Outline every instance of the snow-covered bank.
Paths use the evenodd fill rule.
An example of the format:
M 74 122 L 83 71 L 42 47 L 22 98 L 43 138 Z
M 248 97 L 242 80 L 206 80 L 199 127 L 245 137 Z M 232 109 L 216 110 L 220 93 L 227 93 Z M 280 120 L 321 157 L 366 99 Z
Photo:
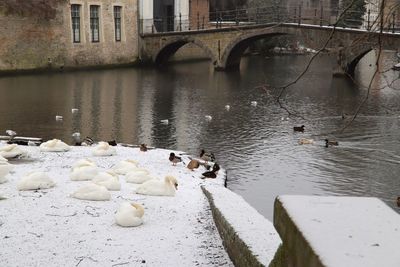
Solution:
M 226 248 L 236 266 L 269 266 L 277 250 L 281 243 L 281 240 L 272 223 L 266 219 L 252 207 L 240 196 L 228 189 L 218 186 L 207 185 L 202 187 L 210 201 L 216 223 L 222 236 Z
M 396 253 L 400 236 L 400 216 L 378 198 L 356 197 L 331 197 L 309 196 L 279 196 L 275 202 L 274 217 L 274 223 L 283 241 L 283 246 L 291 266 L 327 266 L 334 267 L 338 266 L 367 267 L 383 266 L 388 267 L 400 267 L 400 255 Z
M 8 198 L 0 201 L 0 238 L 2 242 L 0 261 L 2 266 L 219 266 L 233 266 L 225 251 L 211 215 L 208 201 L 201 190 L 200 185 L 212 184 L 223 185 L 224 171 L 220 171 L 217 180 L 208 179 L 204 180 L 199 178 L 204 169 L 190 171 L 182 164 L 173 167 L 168 159 L 170 151 L 158 149 L 140 152 L 138 148 L 129 148 L 117 146 L 117 155 L 108 157 L 92 157 L 92 148 L 74 147 L 69 152 L 40 152 L 38 147 L 24 147 L 30 155 L 30 159 L 9 161 L 15 165 L 13 173 L 7 176 L 9 181 L 0 185 L 0 195 Z M 76 161 L 83 158 L 90 158 L 103 170 L 109 169 L 122 160 L 133 159 L 139 162 L 139 166 L 148 170 L 150 174 L 161 179 L 168 174 L 175 176 L 179 184 L 175 197 L 161 197 L 134 194 L 135 185 L 126 183 L 124 177 L 120 175 L 121 191 L 111 191 L 111 201 L 86 201 L 69 197 L 69 195 L 88 181 L 71 181 L 70 177 L 71 167 Z M 115 222 L 115 214 L 120 204 L 126 200 L 144 205 L 143 225 L 131 228 L 119 227 Z M 53 188 L 35 191 L 17 191 L 17 181 L 31 170 L 44 170 L 56 184 Z

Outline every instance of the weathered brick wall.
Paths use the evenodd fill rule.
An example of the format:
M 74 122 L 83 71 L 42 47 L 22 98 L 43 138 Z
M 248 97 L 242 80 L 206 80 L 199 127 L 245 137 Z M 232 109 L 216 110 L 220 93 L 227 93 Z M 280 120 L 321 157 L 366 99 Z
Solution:
M 209 0 L 191 0 L 190 9 L 190 25 L 191 29 L 195 29 L 204 27 L 205 28 L 209 27 Z
M 135 62 L 138 57 L 137 12 L 137 0 L 104 0 L 100 1 L 74 0 L 29 0 L 23 1 L 3 0 L 0 4 L 0 72 L 9 71 L 17 71 L 41 69 L 54 69 L 109 65 L 129 64 Z M 89 4 L 100 5 L 100 42 L 96 43 L 91 42 L 90 31 Z M 71 4 L 81 4 L 81 43 L 73 43 L 72 37 L 71 14 Z M 122 6 L 122 41 L 116 43 L 114 33 L 114 24 L 113 5 Z

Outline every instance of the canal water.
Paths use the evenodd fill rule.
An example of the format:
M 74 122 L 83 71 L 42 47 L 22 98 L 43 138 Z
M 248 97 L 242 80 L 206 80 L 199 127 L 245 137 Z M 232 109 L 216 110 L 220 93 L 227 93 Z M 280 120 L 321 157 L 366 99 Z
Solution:
M 356 73 L 356 84 L 345 78 L 332 76 L 332 60 L 325 56 L 318 58 L 309 71 L 301 80 L 286 91 L 283 103 L 294 113 L 303 117 L 290 116 L 276 104 L 277 91 L 273 88 L 291 82 L 304 68 L 310 57 L 289 55 L 268 57 L 258 56 L 244 58 L 239 72 L 214 72 L 209 61 L 173 64 L 165 69 L 137 68 L 19 76 L 0 78 L 0 132 L 4 133 L 6 129 L 13 129 L 21 135 L 47 138 L 59 138 L 72 143 L 71 133 L 77 132 L 98 140 L 113 140 L 135 144 L 146 143 L 152 146 L 187 151 L 192 154 L 197 154 L 201 148 L 214 152 L 219 163 L 228 170 L 228 187 L 241 195 L 265 217 L 272 219 L 274 198 L 278 195 L 289 194 L 370 196 L 378 197 L 396 210 L 395 200 L 400 194 L 400 91 L 383 85 L 399 77 L 399 72 L 388 70 L 396 60 L 394 53 L 386 52 L 379 68 L 383 73 L 372 83 L 376 89 L 371 90 L 369 99 L 361 110 L 356 120 L 343 132 L 338 131 L 348 122 L 348 117 L 342 119 L 342 113 L 352 114 L 366 95 L 366 88 L 375 66 L 374 62 L 375 54 L 370 52 L 360 63 Z M 324 148 L 324 138 L 339 140 L 339 147 Z M 298 145 L 299 138 L 311 138 L 315 140 L 314 145 Z M 293 132 L 293 126 L 305 125 L 304 133 Z M 55 121 L 55 115 L 63 115 L 63 121 Z M 72 108 L 78 108 L 79 112 L 75 114 L 70 113 Z M 211 122 L 205 119 L 206 114 L 212 116 Z M 232 107 L 228 112 L 224 107 L 228 104 Z M 168 118 L 169 124 L 159 122 Z M 257 101 L 257 106 L 251 105 L 251 101 Z M 261 85 L 267 85 L 264 89 L 256 88 Z M 399 84 L 394 81 L 393 86 L 399 88 Z

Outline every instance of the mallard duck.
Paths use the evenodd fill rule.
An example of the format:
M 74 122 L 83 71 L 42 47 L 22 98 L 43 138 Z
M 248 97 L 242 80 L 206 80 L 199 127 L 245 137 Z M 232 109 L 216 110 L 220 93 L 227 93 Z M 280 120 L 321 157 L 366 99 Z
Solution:
M 220 167 L 216 162 L 213 166 L 211 171 L 205 172 L 202 174 L 203 178 L 202 176 L 203 180 L 205 178 L 216 178 L 217 176 L 218 171 L 220 170 Z
M 174 167 L 177 163 L 178 163 L 182 162 L 182 158 L 175 155 L 175 153 L 171 152 L 169 158 L 169 162 L 170 160 L 173 164 Z
M 295 126 L 294 125 L 293 130 L 299 132 L 304 132 L 304 127 L 306 126 L 303 125 L 301 126 Z
M 338 141 L 334 141 L 327 139 L 325 139 L 325 147 L 334 146 L 338 146 L 338 144 L 339 146 Z
M 111 146 L 117 146 L 117 144 L 116 140 L 110 140 L 112 141 L 107 141 L 107 143 Z
M 215 161 L 215 157 L 213 153 L 208 153 L 204 151 L 206 150 L 202 149 L 200 153 L 200 158 L 205 161 L 207 162 L 209 161 L 213 162 Z
M 140 147 L 140 151 L 145 152 L 148 150 L 147 145 L 145 144 L 141 144 Z
M 200 164 L 201 163 L 197 160 L 193 159 L 188 163 L 187 167 L 188 169 L 193 170 L 197 168 L 199 168 Z

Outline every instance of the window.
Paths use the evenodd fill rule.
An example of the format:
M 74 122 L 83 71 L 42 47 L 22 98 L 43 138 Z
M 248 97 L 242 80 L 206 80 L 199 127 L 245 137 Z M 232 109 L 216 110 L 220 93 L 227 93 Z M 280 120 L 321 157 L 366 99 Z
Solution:
M 117 41 L 121 41 L 121 13 L 122 7 L 120 6 L 114 6 L 114 13 L 115 31 L 115 40 Z
M 90 8 L 90 22 L 91 36 L 92 42 L 99 42 L 99 11 L 100 7 L 95 5 L 91 5 Z
M 73 42 L 76 43 L 80 43 L 80 10 L 81 6 L 79 5 L 74 4 L 72 5 L 71 6 L 71 12 L 72 24 Z

